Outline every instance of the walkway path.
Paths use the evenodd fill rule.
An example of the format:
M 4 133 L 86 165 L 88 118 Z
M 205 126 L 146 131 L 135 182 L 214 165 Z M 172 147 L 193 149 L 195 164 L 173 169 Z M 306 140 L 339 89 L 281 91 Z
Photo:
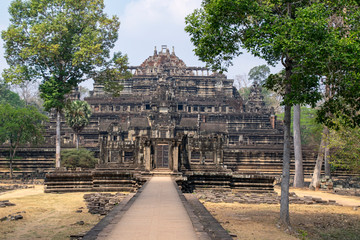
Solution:
M 188 214 L 181 201 L 172 179 L 169 177 L 153 177 L 145 186 L 142 192 L 120 220 L 113 228 L 106 239 L 113 240 L 117 239 L 126 240 L 146 240 L 146 239 L 150 240 L 154 239 L 159 240 L 187 240 L 198 239 L 195 232 Z

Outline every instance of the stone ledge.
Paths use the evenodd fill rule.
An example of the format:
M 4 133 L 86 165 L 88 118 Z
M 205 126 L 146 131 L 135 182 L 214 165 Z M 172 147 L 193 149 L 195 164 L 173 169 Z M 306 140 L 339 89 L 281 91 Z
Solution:
M 193 194 L 183 194 L 178 186 L 174 180 L 174 184 L 177 190 L 179 196 L 189 216 L 196 234 L 200 240 L 223 239 L 221 240 L 233 239 L 223 228 L 218 222 L 206 209 Z

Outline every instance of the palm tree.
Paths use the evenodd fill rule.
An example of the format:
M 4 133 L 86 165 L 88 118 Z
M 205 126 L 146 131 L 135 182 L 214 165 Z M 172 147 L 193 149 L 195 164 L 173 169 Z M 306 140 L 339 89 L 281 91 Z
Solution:
M 89 104 L 85 101 L 75 100 L 66 105 L 65 110 L 64 112 L 67 125 L 72 128 L 76 135 L 76 147 L 78 150 L 79 146 L 79 136 L 80 132 L 84 129 L 84 127 L 88 125 L 90 117 L 91 117 L 91 109 Z

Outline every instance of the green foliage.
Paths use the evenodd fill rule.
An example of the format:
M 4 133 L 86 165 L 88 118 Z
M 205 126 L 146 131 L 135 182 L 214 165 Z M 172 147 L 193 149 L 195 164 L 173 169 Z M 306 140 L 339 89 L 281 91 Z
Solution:
M 331 113 L 335 115 L 343 114 L 352 125 L 360 125 L 360 72 L 360 62 L 357 55 L 360 49 L 359 37 L 360 33 L 360 10 L 358 1 L 302 1 L 274 0 L 264 1 L 242 0 L 203 0 L 202 8 L 195 11 L 186 18 L 186 30 L 191 36 L 191 40 L 195 46 L 195 53 L 201 60 L 206 62 L 214 70 L 225 71 L 232 63 L 233 58 L 241 54 L 241 48 L 248 50 L 252 54 L 265 60 L 271 65 L 281 62 L 284 67 L 284 74 L 269 75 L 265 85 L 269 89 L 281 94 L 283 106 L 285 104 L 283 169 L 281 193 L 280 219 L 285 225 L 290 226 L 288 197 L 289 191 L 290 167 L 290 124 L 291 106 L 298 104 L 315 106 L 322 98 L 322 85 L 331 86 L 334 90 L 333 97 L 325 99 L 324 103 L 320 106 L 319 121 L 329 124 L 331 117 Z
M 89 120 L 91 116 L 91 109 L 90 105 L 86 102 L 84 101 L 76 100 L 71 102 L 70 102 L 66 105 L 64 113 L 67 125 L 71 127 L 75 133 L 79 134 L 83 129 L 83 128 L 89 124 Z
M 309 107 L 302 106 L 301 109 L 300 121 L 301 131 L 301 141 L 302 145 L 307 146 L 313 146 L 316 150 L 319 143 L 320 145 L 322 130 L 323 126 L 316 121 L 316 116 L 317 110 Z M 278 120 L 283 120 L 284 116 L 284 113 L 277 114 Z M 293 131 L 293 121 L 291 121 L 291 131 Z M 291 116 L 293 119 L 293 111 L 292 109 Z
M 251 91 L 251 87 L 242 87 L 239 89 L 239 93 L 243 100 L 246 101 L 248 100 L 251 92 L 250 89 Z
M 273 65 L 280 61 L 285 66 L 282 74 L 270 75 L 266 82 L 265 86 L 282 95 L 284 105 L 305 104 L 315 106 L 322 97 L 323 85 L 330 85 L 332 89 L 332 97 L 322 103 L 319 110 L 318 120 L 328 125 L 334 123 L 331 118 L 341 116 L 352 126 L 360 125 L 360 105 L 358 99 L 360 99 L 360 62 L 356 53 L 360 50 L 360 42 L 358 37 L 360 33 L 360 10 L 358 1 L 284 1 L 220 0 L 204 0 L 202 8 L 197 10 L 186 18 L 186 30 L 191 36 L 191 40 L 195 46 L 195 54 L 215 70 L 225 71 L 231 64 L 232 59 L 240 54 L 242 48 L 247 50 L 256 56 L 265 59 L 269 64 Z
M 9 146 L 10 158 L 9 156 L 10 164 L 10 177 L 12 177 L 12 161 L 15 157 L 17 149 L 19 146 L 27 144 L 37 144 L 43 141 L 44 126 L 43 122 L 48 120 L 46 116 L 40 113 L 35 107 L 31 106 L 21 108 L 17 108 L 12 106 L 8 104 L 0 104 L 0 143 L 2 144 L 7 143 Z
M 10 142 L 11 148 L 15 148 L 20 145 L 28 143 L 36 144 L 41 142 L 44 130 L 43 126 L 43 122 L 49 120 L 46 116 L 42 114 L 34 107 L 30 106 L 22 108 L 16 108 L 8 104 L 0 104 L 0 143 Z
M 308 238 L 308 232 L 306 230 L 298 229 L 298 233 L 301 240 L 307 240 Z
M 17 83 L 28 81 L 42 80 L 40 87 L 41 96 L 44 101 L 45 110 L 55 109 L 60 110 L 66 105 L 65 96 L 82 81 L 94 75 L 97 69 L 105 64 L 110 55 L 110 51 L 118 37 L 119 22 L 116 17 L 108 18 L 104 11 L 104 5 L 103 0 L 30 0 L 15 0 L 10 4 L 9 12 L 11 17 L 9 28 L 1 33 L 4 41 L 5 57 L 10 67 L 3 72 L 3 77 L 8 82 Z
M 248 72 L 249 80 L 251 80 L 257 82 L 260 84 L 264 82 L 266 80 L 270 73 L 270 68 L 266 65 L 262 65 L 254 67 Z
M 351 240 L 359 239 L 360 233 L 360 225 L 359 223 L 351 224 L 346 224 L 346 219 L 342 220 L 345 222 L 343 227 L 339 228 L 326 229 L 326 230 L 321 229 L 319 235 L 320 235 L 319 239 L 326 240 L 337 240 L 341 239 L 348 240 L 353 239 Z
M 265 82 L 268 77 L 270 73 L 270 68 L 266 65 L 260 65 L 255 67 L 254 67 L 249 71 L 248 75 L 248 79 L 255 82 L 259 83 L 261 85 Z M 274 111 L 279 111 L 280 106 L 280 102 L 277 98 L 277 94 L 274 92 L 270 90 L 263 87 L 261 89 L 261 93 L 264 97 L 264 101 L 267 107 L 271 108 L 272 107 L 276 110 Z M 250 95 L 251 90 L 250 92 L 251 87 L 240 87 L 239 92 L 242 97 L 245 101 L 247 101 Z
M 333 166 L 349 170 L 355 173 L 360 173 L 360 127 L 352 128 L 342 124 L 339 124 L 340 128 L 336 131 L 332 129 L 329 139 L 329 147 L 331 150 L 330 161 Z
M 110 62 L 105 64 L 103 69 L 94 77 L 95 81 L 96 81 L 104 86 L 104 91 L 110 93 L 115 97 L 119 96 L 121 91 L 123 90 L 123 86 L 121 80 L 131 78 L 132 75 L 130 71 L 128 71 L 128 59 L 127 55 L 122 56 L 121 52 L 116 52 Z
M 94 158 L 94 153 L 88 150 L 79 148 L 81 149 L 75 149 L 63 150 L 61 153 L 62 165 L 63 167 L 72 168 L 72 169 L 77 167 L 88 168 L 94 168 L 97 162 L 96 158 Z
M 2 80 L 0 80 L 0 104 L 8 104 L 14 107 L 21 107 L 25 106 L 25 102 L 20 99 L 19 95 L 11 91 L 9 85 Z

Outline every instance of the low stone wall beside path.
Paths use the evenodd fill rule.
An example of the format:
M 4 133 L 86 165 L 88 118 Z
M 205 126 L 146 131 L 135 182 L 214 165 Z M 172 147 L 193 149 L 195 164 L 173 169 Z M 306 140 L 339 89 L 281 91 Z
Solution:
M 232 203 L 239 202 L 237 203 L 256 204 L 280 204 L 280 197 L 276 192 L 270 193 L 253 193 L 239 192 L 229 189 L 200 189 L 193 191 L 199 199 L 206 202 L 220 203 L 221 202 L 228 203 Z M 311 204 L 334 205 L 340 205 L 336 201 L 332 200 L 327 201 L 320 198 L 310 196 L 298 197 L 295 193 L 291 192 L 289 198 L 290 204 Z

